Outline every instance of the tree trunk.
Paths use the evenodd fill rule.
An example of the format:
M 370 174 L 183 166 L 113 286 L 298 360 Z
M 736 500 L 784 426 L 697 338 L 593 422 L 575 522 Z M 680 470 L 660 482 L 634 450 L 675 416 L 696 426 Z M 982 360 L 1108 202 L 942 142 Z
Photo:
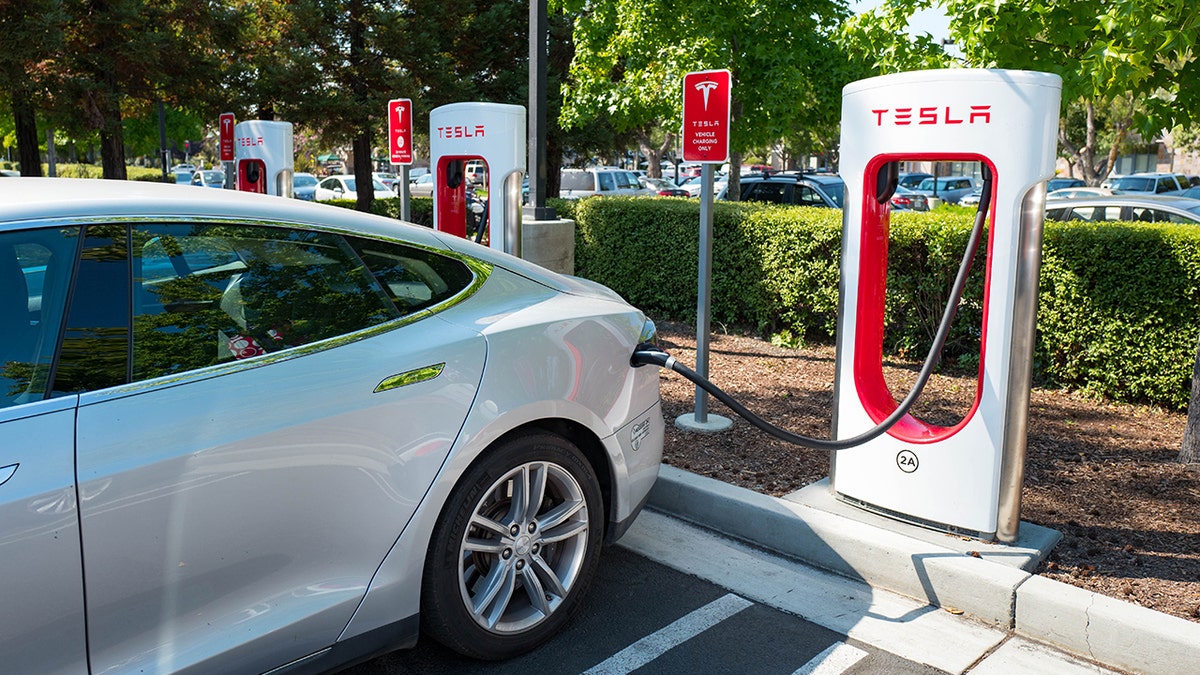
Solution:
M 100 132 L 102 177 L 106 179 L 117 180 L 125 180 L 127 176 L 125 161 L 123 135 L 120 110 L 118 109 L 109 113 L 115 116 L 115 120 L 108 119 Z
M 17 89 L 11 92 L 12 100 L 12 109 L 15 127 L 15 131 L 21 176 L 42 177 L 41 162 L 39 147 L 39 138 L 37 130 L 35 109 L 25 92 Z
M 1192 377 L 1191 396 L 1188 411 L 1187 423 L 1183 437 L 1181 450 L 1178 458 L 1181 463 L 1200 463 L 1200 341 L 1198 341 L 1197 354 Z

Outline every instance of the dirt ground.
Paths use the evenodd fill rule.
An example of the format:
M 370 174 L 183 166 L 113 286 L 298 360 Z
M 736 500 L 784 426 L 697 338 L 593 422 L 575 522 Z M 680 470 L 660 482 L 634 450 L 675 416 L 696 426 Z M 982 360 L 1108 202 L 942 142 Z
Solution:
M 1186 415 L 1150 407 L 1110 403 L 1063 390 L 1035 389 L 1031 396 L 1026 469 L 1021 520 L 1059 530 L 1064 537 L 1039 570 L 1040 575 L 1200 623 L 1200 470 L 1176 463 Z M 830 345 L 785 349 L 758 338 L 727 333 L 715 325 L 710 342 L 710 379 L 760 416 L 795 433 L 828 439 L 836 354 Z M 712 435 L 683 432 L 673 427 L 675 417 L 694 411 L 694 385 L 675 374 L 660 370 L 664 413 L 668 424 L 664 462 L 680 468 L 774 496 L 783 496 L 828 475 L 829 455 L 779 442 L 747 424 L 711 397 L 709 411 L 736 419 L 732 431 Z M 934 377 L 917 405 L 916 416 L 934 423 L 952 423 L 966 412 L 974 395 L 974 377 Z M 661 346 L 689 367 L 695 367 L 695 326 L 660 322 Z M 906 393 L 920 364 L 885 363 L 885 377 L 894 392 Z

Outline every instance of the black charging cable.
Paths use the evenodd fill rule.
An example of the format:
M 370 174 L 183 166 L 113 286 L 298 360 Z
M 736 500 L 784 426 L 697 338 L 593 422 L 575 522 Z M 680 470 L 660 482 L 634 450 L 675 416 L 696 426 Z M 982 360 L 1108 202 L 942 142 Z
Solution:
M 798 435 L 769 423 L 742 405 L 721 389 L 656 346 L 648 343 L 638 344 L 631 358 L 632 366 L 655 365 L 676 372 L 706 391 L 757 428 L 774 437 L 786 442 L 817 450 L 837 451 L 859 446 L 885 433 L 905 416 L 920 396 L 939 360 L 959 303 L 981 238 L 990 204 L 992 183 L 992 173 L 985 164 L 982 169 L 984 182 L 974 224 L 946 307 L 929 353 L 910 392 L 891 414 L 872 429 L 851 438 L 839 440 L 819 439 Z M 894 190 L 894 186 L 877 197 L 886 201 Z

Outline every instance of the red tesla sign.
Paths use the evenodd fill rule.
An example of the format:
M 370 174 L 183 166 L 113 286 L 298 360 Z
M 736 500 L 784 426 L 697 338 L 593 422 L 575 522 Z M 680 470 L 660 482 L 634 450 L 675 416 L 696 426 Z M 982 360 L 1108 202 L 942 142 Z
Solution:
M 685 76 L 683 86 L 683 109 L 682 148 L 684 161 L 696 161 L 710 163 L 720 163 L 728 160 L 729 150 L 731 86 L 731 75 L 730 70 L 723 69 L 689 73 Z
M 412 103 L 410 99 L 394 99 L 388 102 L 388 115 L 390 158 L 392 164 L 408 165 L 413 163 L 412 142 Z
M 235 141 L 234 133 L 235 117 L 233 113 L 222 113 L 219 117 L 219 147 L 220 161 L 224 162 L 229 161 L 234 161 L 235 157 L 235 151 L 234 147 Z

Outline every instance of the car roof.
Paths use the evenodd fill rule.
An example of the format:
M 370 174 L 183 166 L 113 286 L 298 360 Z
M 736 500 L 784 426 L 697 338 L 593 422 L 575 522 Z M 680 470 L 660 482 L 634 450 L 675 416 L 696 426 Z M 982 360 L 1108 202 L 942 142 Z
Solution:
M 1200 206 L 1200 200 L 1179 196 L 1161 195 L 1119 194 L 1108 196 L 1104 195 L 1075 198 L 1068 201 L 1064 200 L 1061 204 L 1075 206 L 1123 205 L 1136 206 L 1171 206 L 1191 211 Z
M 392 219 L 364 214 L 348 209 L 273 196 L 230 190 L 198 190 L 189 185 L 142 181 L 64 178 L 11 178 L 0 182 L 0 231 L 13 228 L 30 221 L 53 219 L 122 218 L 182 218 L 198 216 L 269 222 L 288 222 L 342 227 L 385 236 L 396 236 L 396 227 L 411 228 L 404 234 L 407 239 L 437 246 L 420 233 L 429 229 L 404 225 Z

